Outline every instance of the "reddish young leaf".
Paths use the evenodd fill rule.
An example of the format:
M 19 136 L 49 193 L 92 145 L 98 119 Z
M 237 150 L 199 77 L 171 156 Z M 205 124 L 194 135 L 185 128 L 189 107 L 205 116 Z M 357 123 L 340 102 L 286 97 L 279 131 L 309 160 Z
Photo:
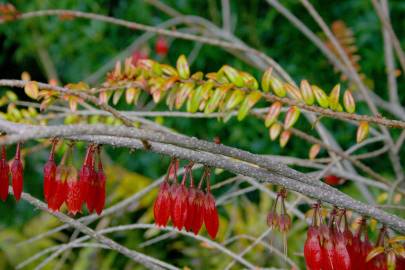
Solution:
M 0 199 L 5 202 L 8 196 L 9 182 L 9 171 L 10 169 L 7 161 L 6 154 L 6 149 L 4 145 L 3 144 L 0 162 Z
M 20 147 L 22 146 L 18 142 L 17 146 L 15 158 L 11 166 L 12 183 L 13 191 L 15 197 L 18 202 L 20 200 L 23 188 L 23 166 L 20 157 Z

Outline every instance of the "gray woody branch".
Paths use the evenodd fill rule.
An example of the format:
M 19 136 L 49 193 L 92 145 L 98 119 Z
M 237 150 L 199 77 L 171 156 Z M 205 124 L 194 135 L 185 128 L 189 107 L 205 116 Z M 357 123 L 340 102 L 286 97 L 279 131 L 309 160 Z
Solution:
M 325 202 L 342 207 L 353 210 L 359 214 L 372 217 L 400 232 L 405 234 L 405 220 L 377 208 L 358 201 L 335 189 L 306 176 L 298 181 L 297 178 L 303 174 L 277 162 L 235 148 L 218 145 L 193 138 L 171 134 L 160 134 L 155 131 L 146 131 L 134 128 L 99 125 L 81 125 L 38 127 L 12 123 L 0 119 L 0 129 L 8 133 L 16 133 L 18 134 L 3 136 L 0 140 L 0 145 L 14 143 L 19 141 L 37 138 L 58 137 L 87 141 L 99 144 L 103 144 L 136 149 L 144 149 L 140 139 L 147 139 L 151 145 L 150 151 L 192 161 L 210 166 L 224 169 L 236 174 L 240 174 L 254 178 L 262 182 L 276 184 Z

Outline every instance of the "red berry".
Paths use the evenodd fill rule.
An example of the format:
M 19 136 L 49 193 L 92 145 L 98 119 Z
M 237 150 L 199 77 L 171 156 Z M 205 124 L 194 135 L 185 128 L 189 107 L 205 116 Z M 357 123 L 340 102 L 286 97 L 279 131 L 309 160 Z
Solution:
M 167 55 L 168 51 L 168 45 L 166 39 L 164 37 L 160 36 L 157 40 L 155 46 L 155 50 L 158 55 L 163 57 Z
M 326 183 L 332 186 L 336 186 L 341 184 L 343 183 L 343 179 L 340 178 L 334 175 L 328 175 L 324 177 L 324 179 L 325 183 Z
M 11 166 L 12 183 L 13 191 L 15 197 L 18 202 L 20 200 L 23 188 L 23 166 L 20 157 L 20 143 L 18 143 L 17 146 L 15 158 Z

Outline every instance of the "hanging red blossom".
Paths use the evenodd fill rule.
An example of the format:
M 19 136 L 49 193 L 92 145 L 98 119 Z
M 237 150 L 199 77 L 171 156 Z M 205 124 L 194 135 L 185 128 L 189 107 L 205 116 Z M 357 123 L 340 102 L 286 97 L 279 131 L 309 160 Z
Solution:
M 176 184 L 177 180 L 177 174 L 179 163 L 178 158 L 172 158 L 167 173 L 163 182 L 160 186 L 159 192 L 156 200 L 154 204 L 154 216 L 156 225 L 164 227 L 168 222 L 171 215 L 172 205 L 173 199 L 172 192 L 174 188 L 177 188 Z M 171 186 L 169 182 L 170 179 L 173 183 Z
M 95 194 L 95 198 L 94 207 L 97 214 L 100 215 L 102 212 L 105 206 L 106 192 L 106 176 L 104 172 L 100 154 L 100 148 L 98 148 L 98 167 L 96 185 Z
M 67 170 L 67 179 L 66 177 L 67 190 L 66 203 L 69 213 L 75 215 L 79 212 L 81 212 L 82 207 L 81 190 L 80 191 L 81 186 L 80 183 L 77 178 L 77 173 L 76 169 L 72 166 L 70 166 Z
M 207 184 L 206 192 L 204 200 L 204 211 L 203 209 L 204 220 L 205 226 L 209 235 L 213 240 L 216 236 L 219 228 L 219 217 L 216 206 L 215 199 L 211 193 L 210 186 L 210 178 L 209 169 L 210 168 L 206 167 L 207 173 L 208 171 L 206 178 L 206 186 Z
M 81 194 L 80 197 L 81 202 L 84 203 L 85 202 L 90 213 L 94 211 L 93 200 L 93 193 L 94 179 L 96 176 L 94 169 L 94 157 L 93 159 L 94 151 L 94 146 L 90 145 L 87 149 L 85 158 L 81 169 L 79 173 L 80 191 Z
M 54 187 L 55 183 L 56 171 L 56 164 L 54 160 L 54 156 L 55 148 L 58 140 L 54 140 L 52 144 L 52 148 L 47 162 L 44 167 L 44 195 L 45 201 L 48 201 L 51 195 L 55 188 Z
M 6 149 L 4 145 L 3 144 L 0 162 L 0 199 L 5 202 L 8 196 L 9 182 L 9 171 L 10 169 L 7 160 L 6 153 Z
M 49 197 L 48 202 L 48 207 L 53 211 L 59 211 L 59 210 L 62 205 L 66 200 L 67 199 L 68 187 L 66 179 L 67 179 L 67 167 L 62 164 L 57 167 L 55 180 L 55 184 L 53 187 L 52 196 Z
M 20 200 L 23 188 L 23 166 L 21 160 L 21 153 L 20 147 L 21 149 L 21 145 L 19 142 L 17 145 L 15 157 L 10 170 L 11 170 L 12 182 L 13 192 L 16 199 L 18 201 Z

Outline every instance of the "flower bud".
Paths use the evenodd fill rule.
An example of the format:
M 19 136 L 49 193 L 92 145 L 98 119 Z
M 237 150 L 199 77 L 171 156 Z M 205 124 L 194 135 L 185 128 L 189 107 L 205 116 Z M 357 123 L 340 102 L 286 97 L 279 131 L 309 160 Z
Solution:
M 215 90 L 213 94 L 210 98 L 205 108 L 204 113 L 209 114 L 215 111 L 226 96 L 227 93 L 230 88 L 231 85 L 222 85 Z
M 348 113 L 354 113 L 355 111 L 355 102 L 352 94 L 350 90 L 346 90 L 343 97 L 343 102 L 345 109 Z
M 243 120 L 246 116 L 251 108 L 259 101 L 262 96 L 262 93 L 259 91 L 253 91 L 245 98 L 238 112 L 237 118 L 239 122 L 240 121 Z
M 300 84 L 300 87 L 304 102 L 308 105 L 313 105 L 314 101 L 314 96 L 313 91 L 310 85 L 307 80 L 302 80 Z
M 280 141 L 279 141 L 281 149 L 282 148 L 284 148 L 287 144 L 291 136 L 291 132 L 287 130 L 285 130 L 281 133 L 280 137 Z
M 270 80 L 270 84 L 273 91 L 277 96 L 281 97 L 285 97 L 286 95 L 286 91 L 281 80 L 275 77 L 271 76 Z
M 322 108 L 328 108 L 329 106 L 329 99 L 325 92 L 319 87 L 315 85 L 312 85 L 312 89 L 317 102 Z
M 224 65 L 221 69 L 225 74 L 229 81 L 233 83 L 235 86 L 239 87 L 243 87 L 244 85 L 244 81 L 242 77 L 243 76 L 240 76 L 237 70 L 230 66 L 226 65 Z
M 235 89 L 229 97 L 225 102 L 225 110 L 227 111 L 231 110 L 237 106 L 243 100 L 245 96 L 243 91 L 239 89 Z
M 294 106 L 293 106 L 289 108 L 286 114 L 284 124 L 284 128 L 287 129 L 291 128 L 297 121 L 300 115 L 300 110 L 298 107 Z
M 303 100 L 301 93 L 298 88 L 297 88 L 293 85 L 289 83 L 285 83 L 284 86 L 285 90 L 286 88 L 287 95 L 294 99 L 295 100 L 299 101 Z
M 340 88 L 340 84 L 337 84 L 332 90 L 329 96 L 329 106 L 332 110 L 336 110 L 336 112 L 339 108 L 340 103 L 339 105 Z
M 272 67 L 269 67 L 264 73 L 262 77 L 261 85 L 264 92 L 269 92 L 270 90 L 270 82 L 272 71 Z
M 240 70 L 239 74 L 242 78 L 244 82 L 245 86 L 251 89 L 257 90 L 259 87 L 257 80 L 251 74 L 241 71 Z
M 357 134 L 356 139 L 357 143 L 359 143 L 361 142 L 368 136 L 369 132 L 369 123 L 366 121 L 360 121 L 357 131 Z
M 33 81 L 30 81 L 25 84 L 24 90 L 27 95 L 28 96 L 33 99 L 37 99 L 38 98 L 39 90 L 37 82 Z
M 266 127 L 270 127 L 277 119 L 277 118 L 280 113 L 282 105 L 282 103 L 278 101 L 275 101 L 269 108 L 269 110 L 267 115 L 265 119 L 265 125 Z
M 179 76 L 182 79 L 188 79 L 190 75 L 190 71 L 188 63 L 186 58 L 185 55 L 180 55 L 180 56 L 177 61 L 176 66 Z
M 321 146 L 319 144 L 316 144 L 312 145 L 309 151 L 309 158 L 310 160 L 314 160 L 318 154 L 320 150 Z
M 278 137 L 281 132 L 282 128 L 281 124 L 280 124 L 276 122 L 277 123 L 272 124 L 269 130 L 269 135 L 271 140 L 273 141 Z

